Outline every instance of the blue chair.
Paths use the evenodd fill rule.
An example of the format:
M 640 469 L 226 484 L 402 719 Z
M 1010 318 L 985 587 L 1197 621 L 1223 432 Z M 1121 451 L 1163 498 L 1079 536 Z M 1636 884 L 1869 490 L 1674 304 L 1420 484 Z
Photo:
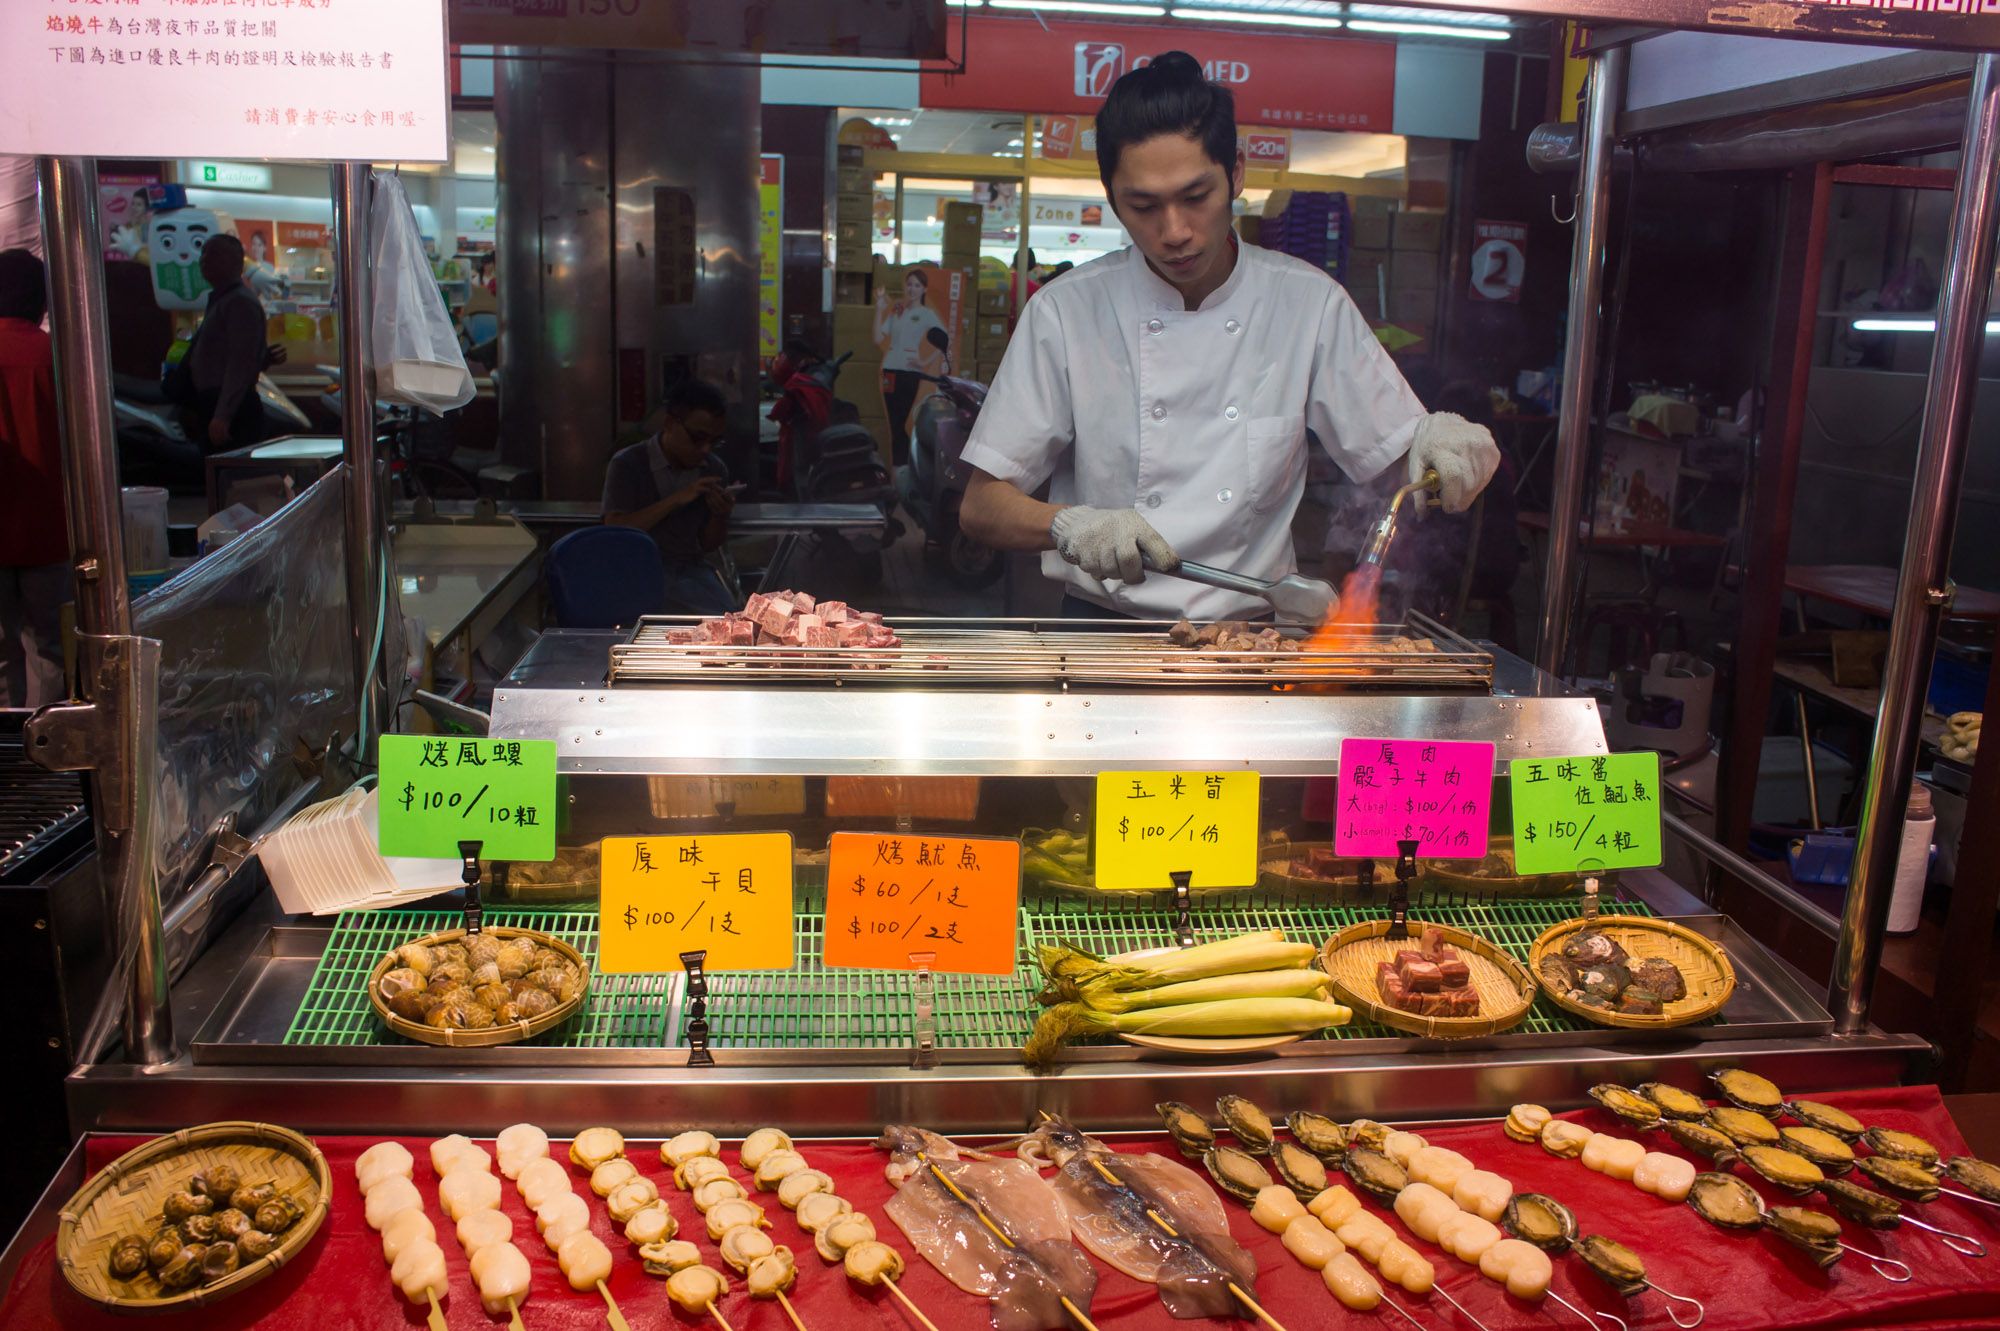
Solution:
M 551 548 L 543 566 L 554 625 L 565 628 L 601 628 L 632 624 L 643 614 L 662 612 L 666 604 L 666 585 L 659 550 L 649 535 L 631 527 L 597 526 L 578 530 L 560 538 Z

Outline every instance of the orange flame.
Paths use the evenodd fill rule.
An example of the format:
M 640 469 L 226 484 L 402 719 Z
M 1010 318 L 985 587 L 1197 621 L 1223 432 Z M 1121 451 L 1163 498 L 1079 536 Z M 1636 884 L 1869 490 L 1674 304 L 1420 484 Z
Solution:
M 1376 622 L 1381 575 L 1380 565 L 1363 563 L 1344 577 L 1335 608 L 1306 642 L 1307 651 L 1336 652 L 1356 649 L 1367 645 L 1367 630 Z

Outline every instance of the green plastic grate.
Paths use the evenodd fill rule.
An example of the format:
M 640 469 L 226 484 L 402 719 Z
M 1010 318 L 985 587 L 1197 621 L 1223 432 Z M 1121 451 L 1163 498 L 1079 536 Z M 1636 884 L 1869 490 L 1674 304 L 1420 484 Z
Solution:
M 908 973 L 826 969 L 820 960 L 824 921 L 820 900 L 805 898 L 799 904 L 796 965 L 791 971 L 710 973 L 710 1043 L 717 1049 L 908 1049 L 914 1042 L 914 977 Z M 1034 998 L 1042 984 L 1033 960 L 1037 945 L 1060 940 L 1102 955 L 1163 945 L 1173 935 L 1170 912 L 1070 897 L 1022 908 L 1017 971 L 1004 977 L 936 975 L 934 1005 L 939 1049 L 1013 1049 L 1025 1041 L 1039 1008 Z M 396 944 L 459 925 L 457 912 L 383 911 L 342 915 L 284 1042 L 295 1045 L 379 1045 L 408 1043 L 384 1029 L 365 999 L 365 982 L 376 961 Z M 681 1022 L 670 1006 L 675 977 L 663 975 L 594 976 L 584 1009 L 576 1018 L 526 1044 L 565 1048 L 651 1048 L 683 1046 Z M 1386 906 L 1302 902 L 1258 903 L 1240 897 L 1227 905 L 1198 903 L 1194 922 L 1205 939 L 1276 927 L 1292 938 L 1320 942 L 1350 924 L 1389 916 Z M 1578 911 L 1573 899 L 1421 905 L 1418 918 L 1476 932 L 1525 962 L 1535 936 Z M 595 960 L 595 910 L 502 908 L 488 911 L 488 923 L 535 928 L 564 939 Z M 1516 1031 L 1544 1033 L 1595 1029 L 1540 997 Z M 1359 1021 L 1328 1033 L 1335 1039 L 1408 1038 L 1402 1031 Z M 1606 902 L 1605 914 L 1651 915 L 1642 903 Z
M 370 971 L 386 952 L 406 942 L 463 925 L 462 911 L 386 911 L 342 913 L 283 1042 L 289 1045 L 356 1046 L 413 1044 L 388 1030 L 376 1016 L 364 992 Z M 487 909 L 486 924 L 529 928 L 561 938 L 576 948 L 594 968 L 584 1006 L 577 1016 L 522 1045 L 565 1048 L 649 1048 L 666 1042 L 669 977 L 661 974 L 607 976 L 595 972 L 597 912 L 593 909 Z

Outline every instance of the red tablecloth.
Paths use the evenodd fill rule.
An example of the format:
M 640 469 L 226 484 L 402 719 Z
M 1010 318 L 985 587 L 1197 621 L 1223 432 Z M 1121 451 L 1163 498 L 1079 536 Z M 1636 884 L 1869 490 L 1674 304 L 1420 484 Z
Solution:
M 1636 1249 L 1660 1284 L 1707 1301 L 1706 1331 L 1744 1331 L 1749 1328 L 1989 1328 L 2000 1326 L 2000 1211 L 1947 1199 L 1911 1212 L 1945 1228 L 1976 1235 L 1997 1250 L 1994 1258 L 1969 1261 L 1913 1228 L 1882 1235 L 1849 1230 L 1850 1242 L 1909 1262 L 1917 1277 L 1907 1285 L 1886 1284 L 1852 1256 L 1827 1273 L 1772 1235 L 1741 1236 L 1714 1229 L 1691 1212 L 1507 1138 L 1490 1122 L 1426 1129 L 1426 1137 L 1510 1178 L 1519 1189 L 1547 1192 L 1574 1207 L 1585 1231 L 1610 1234 Z M 331 1215 L 300 1258 L 261 1284 L 208 1310 L 147 1319 L 158 1330 L 336 1331 L 423 1326 L 426 1312 L 403 1303 L 389 1283 L 376 1235 L 365 1226 L 351 1163 L 371 1139 L 321 1138 L 336 1183 Z M 1230 1206 L 1231 1230 L 1259 1259 L 1258 1298 L 1291 1331 L 1348 1325 L 1408 1326 L 1390 1313 L 1349 1314 L 1240 1207 Z M 798 1254 L 801 1275 L 792 1300 L 810 1331 L 876 1326 L 915 1331 L 915 1324 L 891 1297 L 861 1292 L 819 1260 L 789 1214 L 764 1193 L 776 1238 Z M 0 1331 L 62 1327 L 66 1331 L 129 1331 L 134 1321 L 100 1311 L 71 1292 L 46 1242 L 25 1260 L 0 1312 Z M 511 1184 L 502 1199 L 536 1279 L 522 1316 L 530 1331 L 595 1331 L 606 1323 L 601 1299 L 569 1291 Z M 1932 1087 L 1822 1096 L 1872 1124 L 1915 1130 L 1949 1153 L 1963 1153 L 1963 1140 Z M 1438 1267 L 1439 1283 L 1493 1330 L 1581 1325 L 1552 1302 L 1537 1308 L 1513 1299 L 1470 1269 L 1418 1242 Z M 671 1305 L 593 1198 L 594 1228 L 615 1254 L 613 1290 L 634 1330 L 714 1323 L 686 1317 Z M 908 1245 L 879 1209 L 889 1194 L 880 1151 L 851 1142 L 801 1144 L 809 1160 L 838 1179 L 840 1193 L 875 1216 L 885 1238 L 908 1254 Z M 452 1276 L 446 1318 L 455 1329 L 505 1326 L 482 1313 L 462 1255 L 438 1207 L 424 1138 L 407 1141 Z M 1107 1331 L 1173 1328 L 1153 1290 L 1101 1265 L 1092 1318 Z M 991 1325 L 984 1308 L 914 1257 L 901 1287 L 945 1331 L 978 1331 Z M 1635 1328 L 1667 1327 L 1664 1302 L 1647 1293 L 1624 1305 L 1571 1256 L 1557 1259 L 1554 1290 L 1581 1306 L 1622 1313 Z M 654 1149 L 635 1146 L 631 1158 L 654 1181 L 712 1266 L 722 1267 L 687 1196 L 673 1189 Z M 738 1283 L 720 1307 L 737 1331 L 780 1331 L 788 1325 L 776 1304 L 750 1301 Z M 1403 1299 L 1425 1325 L 1445 1331 L 1466 1326 L 1442 1300 Z M 99 1168 L 137 1140 L 104 1138 L 92 1142 L 91 1165 Z M 1622 1127 L 1593 1108 L 1570 1115 L 1604 1131 Z M 1170 1145 L 1123 1141 L 1121 1149 L 1171 1151 Z M 588 1196 L 584 1172 L 575 1169 L 577 1191 Z M 1663 1135 L 1648 1141 L 1671 1151 Z

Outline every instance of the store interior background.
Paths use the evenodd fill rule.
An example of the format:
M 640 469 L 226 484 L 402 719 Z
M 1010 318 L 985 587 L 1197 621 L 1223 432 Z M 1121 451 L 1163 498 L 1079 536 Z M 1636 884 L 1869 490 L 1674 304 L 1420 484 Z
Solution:
M 438 497 L 595 502 L 609 454 L 634 439 L 668 383 L 691 373 L 720 382 L 733 401 L 728 460 L 759 494 L 773 495 L 758 319 L 758 159 L 783 157 L 778 275 L 782 336 L 836 352 L 843 276 L 945 257 L 945 204 L 970 202 L 985 181 L 1026 184 L 1029 201 L 1076 211 L 1078 221 L 1028 225 L 1038 266 L 1085 262 L 1125 243 L 1092 169 L 1049 171 L 1034 111 L 923 106 L 915 72 L 814 60 L 715 66 L 646 53 L 566 52 L 506 60 L 466 47 L 458 60 L 451 163 L 399 167 L 424 233 L 435 238 L 441 292 L 468 330 L 480 396 L 419 440 Z M 1348 284 L 1371 321 L 1412 335 L 1396 358 L 1432 408 L 1477 406 L 1509 457 L 1477 557 L 1513 567 L 1510 583 L 1474 596 L 1466 541 L 1430 576 L 1430 606 L 1477 636 L 1529 648 L 1540 608 L 1544 535 L 1530 520 L 1549 509 L 1554 426 L 1546 412 L 1562 351 L 1571 247 L 1571 176 L 1527 169 L 1530 131 L 1576 114 L 1558 35 L 1545 24 L 1473 16 L 1459 34 L 1379 35 L 1410 54 L 1410 86 L 1398 86 L 1399 133 L 1292 128 L 1285 173 L 1255 172 L 1238 210 L 1262 220 L 1277 190 L 1331 190 L 1436 223 L 1430 250 L 1383 246 L 1391 263 L 1378 285 Z M 1739 627 L 1749 512 L 1775 334 L 1789 169 L 1697 169 L 1641 148 L 1614 176 L 1601 406 L 1614 418 L 1601 430 L 1594 489 L 1611 470 L 1602 457 L 1635 398 L 1677 395 L 1697 405 L 1704 423 L 1682 451 L 1669 505 L 1673 525 L 1715 540 L 1681 549 L 1594 549 L 1587 559 L 1573 673 L 1588 684 L 1644 662 L 1644 646 L 1690 651 L 1720 669 L 1708 732 L 1730 726 L 1729 658 Z M 1855 321 L 1932 309 L 1950 202 L 1949 191 L 1842 184 L 1832 190 L 1789 559 L 1798 564 L 1897 564 L 1931 339 L 1918 330 L 1865 331 Z M 806 559 L 783 581 L 893 614 L 1044 614 L 1054 597 L 1027 559 L 978 589 L 952 578 L 913 525 L 873 563 Z M 277 378 L 322 432 L 338 434 L 323 367 L 334 363 L 328 249 L 303 233 L 276 258 L 289 290 L 265 297 L 274 336 L 290 353 Z M 269 163 L 266 188 L 203 189 L 197 163 L 103 163 L 105 179 L 182 179 L 192 202 L 245 219 L 324 226 L 332 217 L 323 168 Z M 2000 503 L 2000 404 L 1987 377 L 1979 397 L 1953 573 L 1967 587 L 2000 587 L 2000 543 L 1985 538 Z M 115 262 L 107 288 L 119 373 L 153 379 L 174 323 Z M 1790 695 L 1778 693 L 1757 778 L 1758 829 L 1796 826 L 1806 818 Z M 1836 825 L 1851 813 L 1872 727 L 1814 704 L 1822 815 Z M 1336 573 L 1351 554 L 1327 532 L 1370 496 L 1318 467 L 1294 531 L 1305 570 Z M 1518 223 L 1526 262 L 1517 301 L 1474 300 L 1468 278 L 1478 223 Z M 660 303 L 656 209 L 671 190 L 691 197 L 697 262 L 689 299 Z M 1916 941 L 1892 942 L 1882 1021 L 1916 1029 L 1927 995 L 1921 952 L 1943 916 L 1937 901 Z M 860 266 L 841 264 L 843 139 L 865 139 L 871 206 Z M 528 639 L 461 665 L 458 694 L 477 705 Z M 982 229 L 977 257 L 989 270 L 1013 265 L 1021 237 L 1003 225 Z M 1714 754 L 1685 783 L 1695 821 L 1712 824 Z M 1299 62 L 1315 61 L 1317 37 L 1244 18 L 1243 29 L 1286 38 Z M 177 518 L 203 505 L 200 468 L 173 479 Z M 1892 165 L 1953 169 L 1955 153 L 1896 156 Z M 1987 1035 L 1980 1077 L 2000 1086 L 2000 1045 Z M 751 575 L 772 547 L 747 541 L 734 557 Z M 859 396 L 871 375 L 861 359 L 835 390 Z M 1816 608 L 1814 629 L 1853 627 L 1861 618 Z M 1782 842 L 1764 837 L 1758 858 L 1782 857 Z

